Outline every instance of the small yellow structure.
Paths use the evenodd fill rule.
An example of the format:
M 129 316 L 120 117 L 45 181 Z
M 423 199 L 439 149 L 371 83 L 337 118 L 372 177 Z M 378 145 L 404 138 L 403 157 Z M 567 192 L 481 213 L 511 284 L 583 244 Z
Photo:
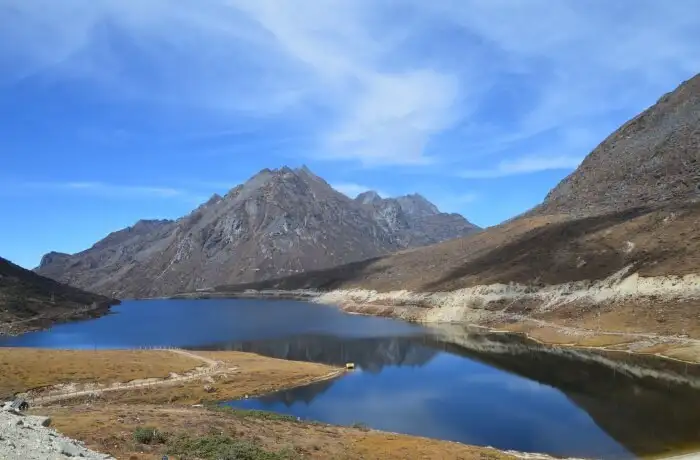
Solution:
M 346 363 L 346 368 L 347 370 L 351 370 L 355 369 L 355 364 L 350 362 L 351 363 Z

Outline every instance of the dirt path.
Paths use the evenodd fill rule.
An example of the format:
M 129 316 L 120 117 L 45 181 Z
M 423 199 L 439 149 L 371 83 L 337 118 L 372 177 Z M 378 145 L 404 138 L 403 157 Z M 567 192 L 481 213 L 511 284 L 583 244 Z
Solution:
M 227 371 L 237 370 L 237 367 L 225 368 L 222 362 L 218 361 L 181 349 L 154 349 L 154 351 L 166 351 L 186 356 L 200 361 L 208 365 L 190 372 L 185 375 L 156 380 L 148 379 L 144 381 L 136 381 L 128 383 L 118 383 L 108 387 L 77 391 L 69 391 L 33 398 L 29 398 L 31 405 L 34 407 L 83 396 L 95 396 L 107 392 L 128 390 L 142 388 L 152 388 L 158 386 L 165 386 L 189 381 Z
M 168 351 L 195 359 L 199 360 L 208 364 L 212 368 L 221 366 L 223 363 L 220 361 L 218 361 L 196 354 L 183 349 L 166 349 Z

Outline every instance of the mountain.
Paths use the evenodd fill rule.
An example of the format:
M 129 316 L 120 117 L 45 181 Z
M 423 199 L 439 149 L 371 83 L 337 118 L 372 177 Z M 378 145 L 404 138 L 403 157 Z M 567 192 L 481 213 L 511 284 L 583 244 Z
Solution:
M 57 282 L 20 267 L 3 258 L 0 258 L 0 333 L 17 333 L 50 325 L 55 322 L 86 317 L 98 316 L 105 313 L 110 305 L 118 302 L 103 296 L 89 293 Z
M 370 258 L 423 244 L 429 244 L 475 232 L 477 228 L 459 215 L 440 213 L 436 207 L 420 196 L 413 195 L 396 199 L 384 199 L 370 193 L 353 200 L 340 193 L 305 167 L 293 170 L 286 167 L 276 170 L 265 169 L 230 191 L 223 197 L 216 195 L 188 215 L 177 220 L 145 220 L 111 234 L 83 252 L 73 255 L 50 253 L 44 256 L 36 272 L 74 286 L 117 297 L 140 297 L 169 295 L 228 283 L 253 281 L 279 277 L 312 269 L 319 269 Z
M 346 298 L 348 305 L 365 305 L 450 306 L 438 314 L 451 315 L 445 320 L 486 321 L 500 316 L 488 312 L 523 314 L 573 325 L 598 324 L 601 310 L 609 316 L 611 329 L 619 326 L 674 335 L 680 331 L 700 336 L 700 323 L 696 317 L 700 302 L 700 165 L 700 76 L 696 76 L 622 127 L 588 155 L 579 168 L 554 188 L 541 205 L 517 218 L 473 234 L 432 245 L 364 261 L 241 287 L 250 288 L 315 288 L 326 290 L 366 289 L 380 292 L 401 291 L 384 297 L 368 292 L 364 298 Z M 401 311 L 372 307 L 363 312 L 402 315 Z M 475 287 L 448 301 L 441 293 Z M 406 313 L 420 319 L 431 313 L 427 307 Z M 374 206 L 381 202 L 374 195 L 363 195 L 362 201 Z M 242 286 L 221 286 L 222 291 L 236 290 Z
M 548 194 L 543 203 L 533 211 L 539 215 L 561 213 L 578 217 L 622 210 L 642 206 L 657 206 L 677 202 L 700 201 L 700 74 L 678 86 L 676 90 L 663 96 L 656 104 L 626 123 L 606 139 L 586 157 L 578 169 L 560 183 Z
M 419 194 L 414 194 L 396 198 L 383 199 L 375 191 L 368 191 L 357 196 L 355 201 L 368 209 L 375 221 L 379 223 L 385 231 L 395 236 L 401 247 L 419 247 L 450 239 L 477 231 L 479 228 L 458 214 L 441 213 L 437 207 Z

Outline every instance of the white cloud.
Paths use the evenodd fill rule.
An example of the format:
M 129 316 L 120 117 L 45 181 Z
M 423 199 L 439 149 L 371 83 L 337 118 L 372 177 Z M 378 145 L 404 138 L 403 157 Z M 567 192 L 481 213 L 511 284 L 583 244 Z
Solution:
M 315 158 L 358 162 L 370 166 L 443 164 L 472 164 L 478 158 L 479 170 L 505 174 L 537 170 L 531 158 L 505 161 L 509 149 L 530 138 L 555 130 L 561 135 L 590 125 L 599 141 L 610 127 L 599 120 L 609 116 L 619 123 L 700 69 L 700 6 L 696 0 L 629 0 L 580 2 L 576 0 L 435 0 L 431 1 L 331 0 L 305 3 L 269 0 L 214 0 L 202 3 L 179 0 L 124 1 L 120 0 L 34 0 L 0 3 L 0 86 L 39 76 L 50 81 L 69 79 L 96 86 L 109 98 L 143 100 L 217 119 L 217 127 L 249 125 L 262 118 L 294 124 L 301 136 L 311 135 L 313 147 L 304 151 Z M 583 153 L 556 149 L 562 139 L 552 139 L 546 149 L 576 156 Z M 451 133 L 452 142 L 435 144 Z M 554 161 L 569 164 L 566 156 Z M 538 168 L 548 167 L 542 158 Z M 450 132 L 459 125 L 461 134 Z
M 541 156 L 529 156 L 523 157 L 513 160 L 505 160 L 498 163 L 497 166 L 491 169 L 478 169 L 461 171 L 459 175 L 464 178 L 485 179 L 525 174 L 550 170 L 573 170 L 581 163 L 582 157 L 563 155 L 549 157 Z
M 146 198 L 169 199 L 178 199 L 190 202 L 201 202 L 207 200 L 205 196 L 192 193 L 186 190 L 168 187 L 149 186 L 122 185 L 99 182 L 90 182 L 23 182 L 10 184 L 7 189 L 16 191 L 34 191 L 44 193 L 72 193 L 114 199 L 141 199 Z
M 368 165 L 395 164 L 424 164 L 432 160 L 424 152 L 430 138 L 455 123 L 454 110 L 459 87 L 454 76 L 419 61 L 407 61 L 395 66 L 385 66 L 386 58 L 399 56 L 397 48 L 403 33 L 380 19 L 392 5 L 366 0 L 329 0 L 304 9 L 294 2 L 220 0 L 202 4 L 183 1 L 152 0 L 148 2 L 73 0 L 58 3 L 51 0 L 20 2 L 8 11 L 0 10 L 3 23 L 11 26 L 2 33 L 6 47 L 0 47 L 0 63 L 13 69 L 11 77 L 17 79 L 47 72 L 58 78 L 82 78 L 116 93 L 116 97 L 142 98 L 157 102 L 222 112 L 233 120 L 237 116 L 274 117 L 281 113 L 309 115 L 317 147 L 310 154 L 316 158 L 353 160 Z M 129 42 L 129 54 L 121 51 L 111 35 Z M 330 116 L 307 112 L 310 105 Z M 135 59 L 141 68 L 132 67 Z
M 550 129 L 575 127 L 588 124 L 590 117 L 600 117 L 618 109 L 634 113 L 680 83 L 679 78 L 692 76 L 700 67 L 700 5 L 693 0 L 662 2 L 654 0 L 621 0 L 614 2 L 595 0 L 589 2 L 536 0 L 525 2 L 502 0 L 489 1 L 466 0 L 429 2 L 430 7 L 444 18 L 483 40 L 490 48 L 489 54 L 496 57 L 489 62 L 491 75 L 497 79 L 501 76 L 516 76 L 527 84 L 515 94 L 524 98 L 523 105 L 515 116 L 515 125 L 501 131 L 501 135 L 527 137 Z M 508 90 L 508 83 L 496 84 L 498 91 Z
M 387 197 L 390 195 L 385 192 L 380 191 L 368 186 L 360 184 L 354 183 L 344 182 L 342 183 L 335 183 L 331 184 L 331 187 L 340 192 L 351 198 L 355 198 L 360 194 L 367 191 L 373 190 L 378 193 L 382 197 Z

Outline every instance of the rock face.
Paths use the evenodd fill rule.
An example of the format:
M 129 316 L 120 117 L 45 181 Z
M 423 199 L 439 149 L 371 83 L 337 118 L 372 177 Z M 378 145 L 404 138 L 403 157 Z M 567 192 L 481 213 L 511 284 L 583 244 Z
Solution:
M 17 333 L 43 326 L 48 326 L 53 322 L 97 315 L 105 313 L 110 305 L 118 302 L 103 296 L 86 292 L 76 288 L 59 283 L 18 266 L 0 257 L 0 334 L 7 332 Z M 57 264 L 64 263 L 64 255 L 55 254 L 46 256 Z
M 370 212 L 374 220 L 379 223 L 385 231 L 395 236 L 402 247 L 414 247 L 423 246 L 451 239 L 472 233 L 480 229 L 458 214 L 441 213 L 436 206 L 420 195 L 416 194 L 395 198 L 382 199 L 376 192 L 368 191 L 358 196 L 354 201 L 365 206 Z
M 5 410 L 0 410 L 0 458 L 8 460 L 32 460 L 63 459 L 71 457 L 98 460 L 105 460 L 114 459 L 114 457 L 87 449 L 82 442 L 68 438 L 48 427 L 50 420 L 46 417 L 21 415 Z
M 459 215 L 440 213 L 435 206 L 417 195 L 385 200 L 370 191 L 353 200 L 336 191 L 306 167 L 294 170 L 285 167 L 278 170 L 263 170 L 222 197 L 216 195 L 188 215 L 175 221 L 139 221 L 134 226 L 112 233 L 89 249 L 74 255 L 48 253 L 36 271 L 41 274 L 81 288 L 118 297 L 140 297 L 166 295 L 220 285 L 277 278 L 311 269 L 319 269 L 370 258 L 409 247 L 437 242 L 474 232 L 478 229 Z
M 656 104 L 628 122 L 602 142 L 595 150 L 588 155 L 578 169 L 556 186 L 541 205 L 534 209 L 532 214 L 552 214 L 563 213 L 576 217 L 580 217 L 643 206 L 657 206 L 666 203 L 700 200 L 700 74 L 678 86 L 676 90 L 663 96 Z

